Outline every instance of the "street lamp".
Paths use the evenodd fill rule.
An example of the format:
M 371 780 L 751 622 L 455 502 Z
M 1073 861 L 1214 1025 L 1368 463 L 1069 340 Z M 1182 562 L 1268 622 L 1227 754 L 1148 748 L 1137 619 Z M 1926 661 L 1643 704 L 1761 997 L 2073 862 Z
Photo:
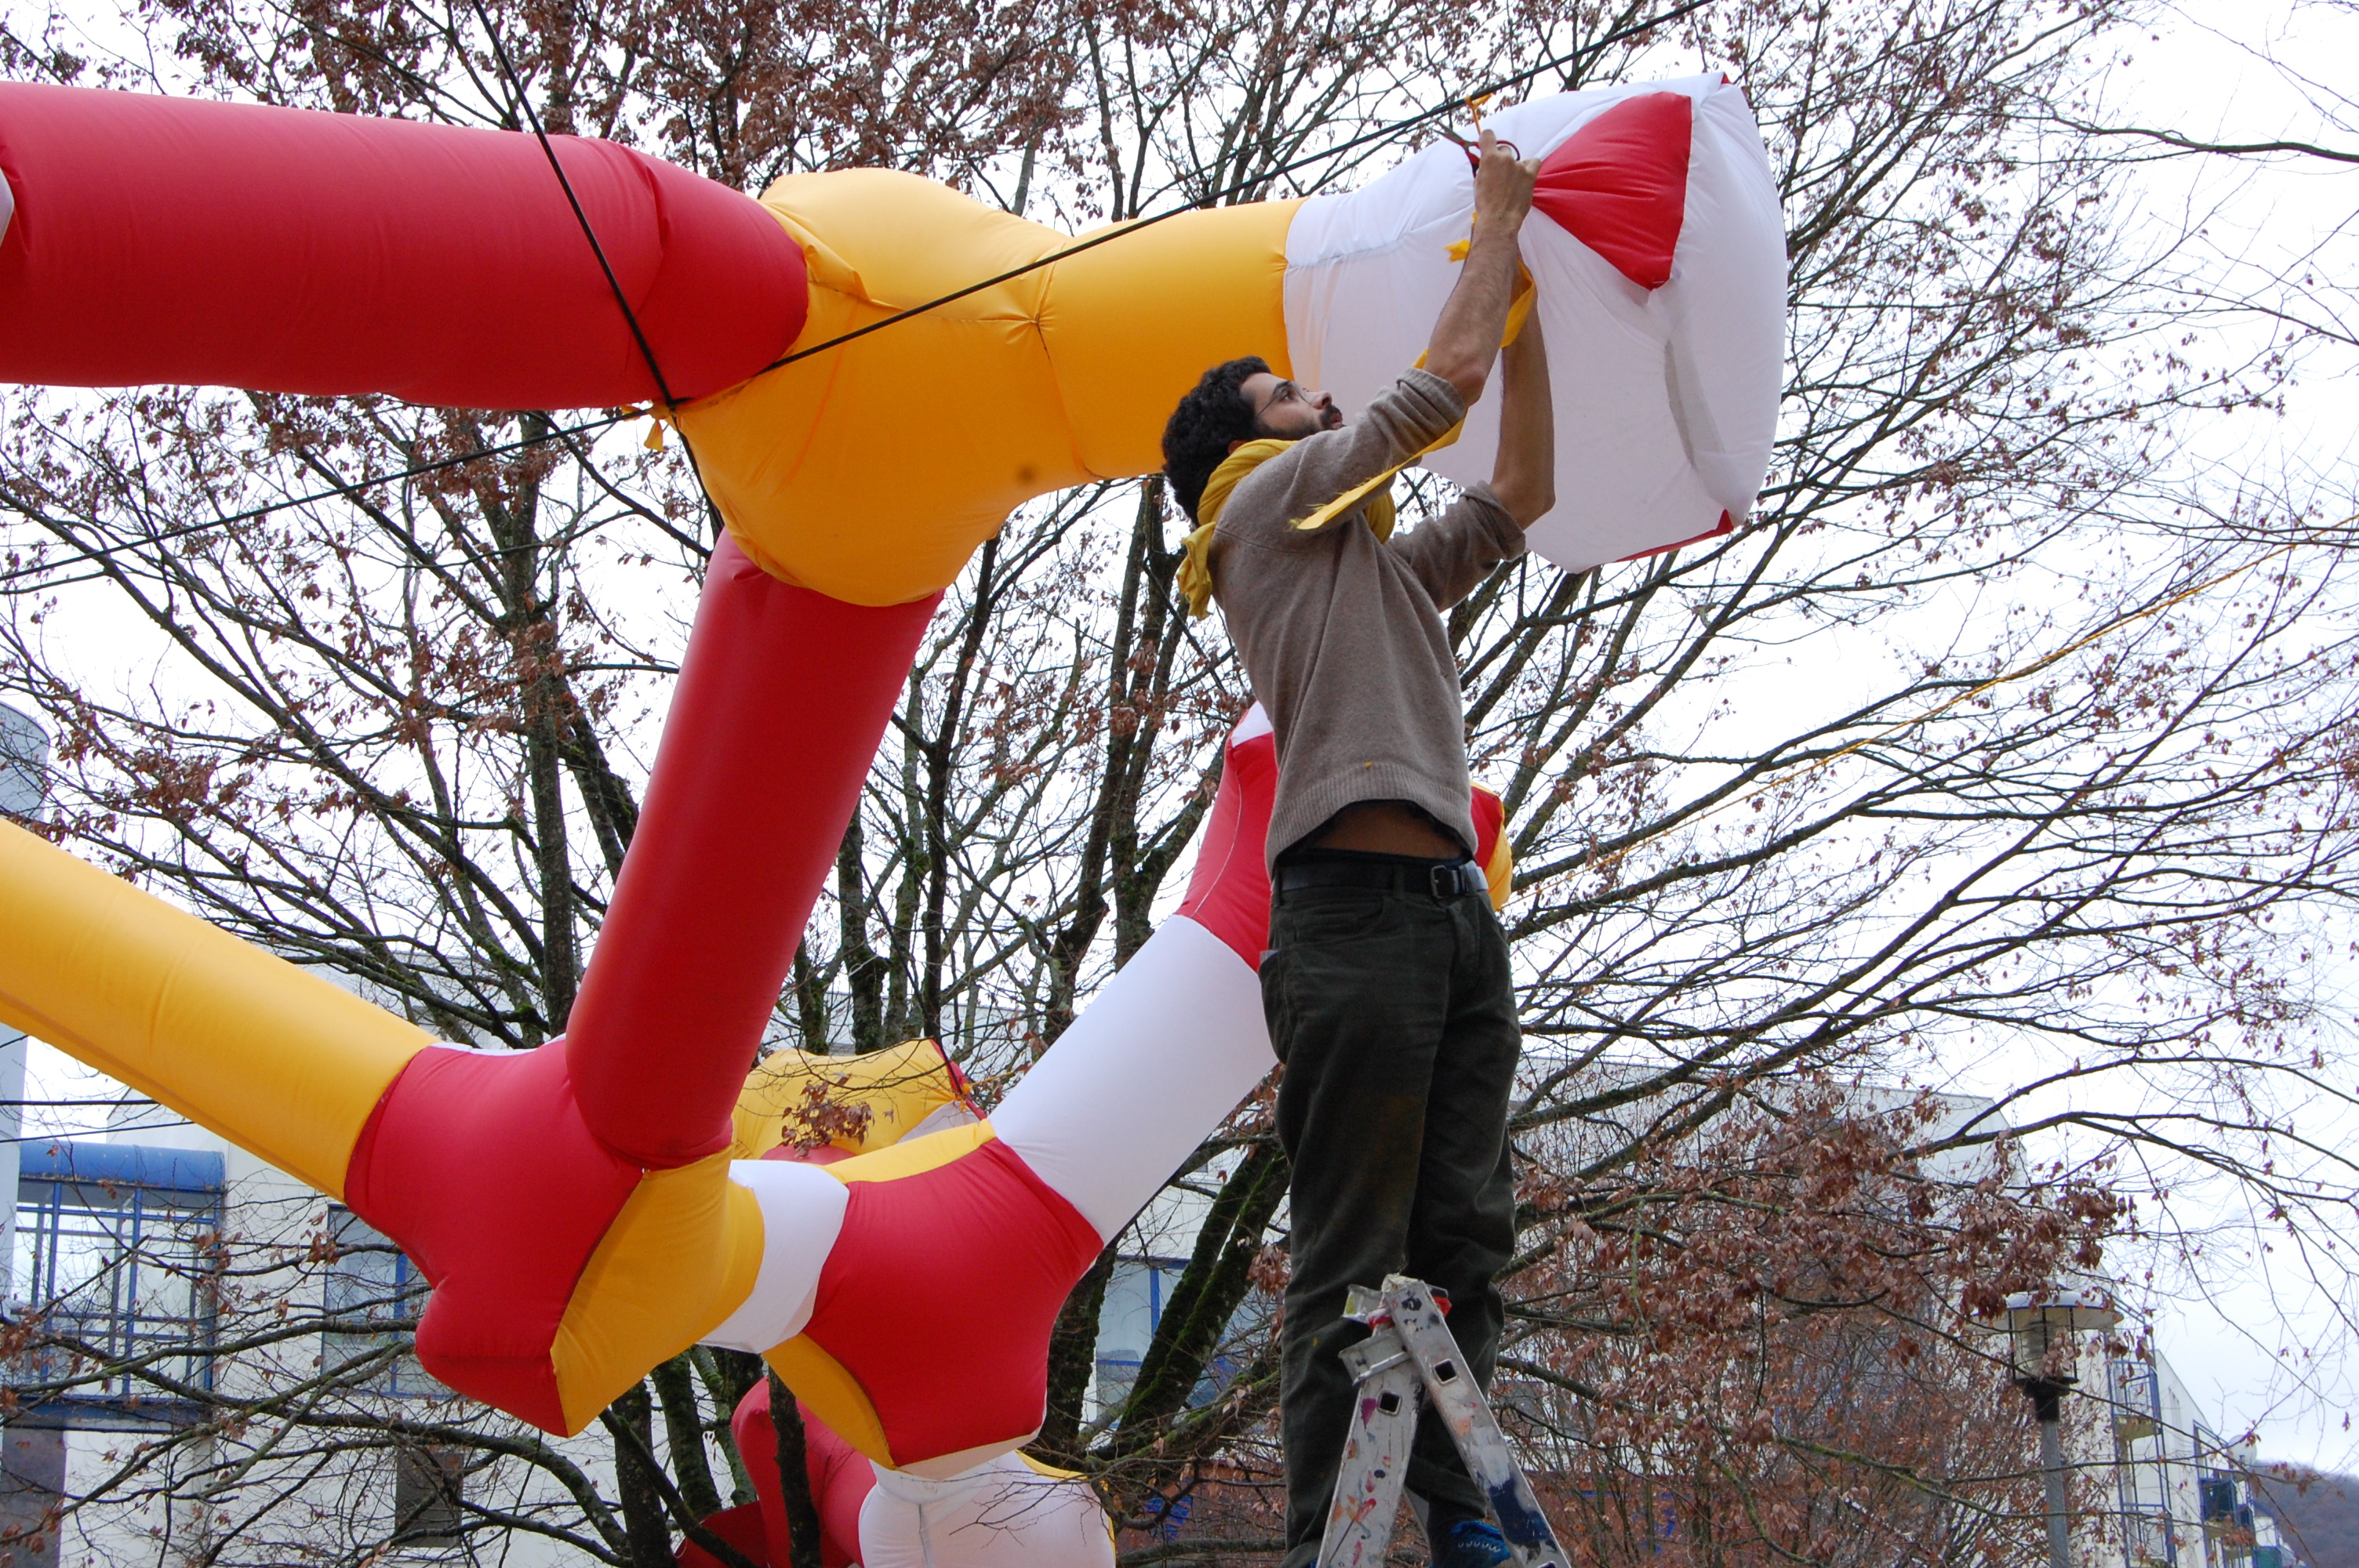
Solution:
M 2010 1368 L 2014 1382 L 2032 1402 L 2039 1431 L 2050 1568 L 2071 1568 L 2066 1479 L 2060 1437 L 2060 1400 L 2077 1379 L 2078 1335 L 2112 1329 L 2121 1319 L 2104 1291 L 2084 1289 L 2041 1295 L 2020 1292 L 2006 1298 L 2006 1329 L 2009 1338 Z
M 0 1304 L 5 1304 L 11 1288 L 22 1117 L 27 1046 L 23 1033 L 0 1023 Z M 44 799 L 48 766 L 48 741 L 40 726 L 27 715 L 0 703 L 0 814 L 24 820 L 38 816 Z

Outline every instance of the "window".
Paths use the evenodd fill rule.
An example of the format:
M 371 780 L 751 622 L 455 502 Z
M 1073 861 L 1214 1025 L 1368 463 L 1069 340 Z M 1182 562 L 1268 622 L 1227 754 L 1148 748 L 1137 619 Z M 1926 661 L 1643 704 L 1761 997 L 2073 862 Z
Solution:
M 414 1324 L 426 1303 L 429 1287 L 414 1264 L 388 1239 L 346 1208 L 337 1207 L 330 1214 L 330 1234 L 338 1249 L 325 1281 L 323 1306 L 327 1314 L 356 1326 L 383 1323 L 388 1326 L 374 1332 L 337 1329 L 322 1335 L 322 1368 L 332 1368 L 397 1346 L 401 1351 L 360 1385 L 375 1392 L 404 1398 L 435 1397 L 448 1390 L 422 1369 L 414 1354 Z
M 109 1369 L 145 1357 L 152 1378 L 200 1391 L 212 1388 L 216 1308 L 217 1246 L 223 1217 L 223 1159 L 219 1152 L 124 1144 L 62 1141 L 22 1145 L 13 1279 L 26 1309 L 45 1320 L 49 1334 L 78 1343 L 95 1362 L 77 1369 L 67 1348 L 49 1346 L 10 1370 L 13 1382 L 62 1384 L 54 1398 L 74 1404 L 106 1404 L 152 1419 L 169 1419 L 194 1406 L 148 1378 Z
M 396 1451 L 393 1540 L 406 1546 L 456 1545 L 462 1520 L 463 1455 L 453 1450 L 404 1448 Z
M 1096 1359 L 1096 1418 L 1106 1421 L 1117 1414 L 1132 1392 L 1143 1358 L 1162 1317 L 1163 1308 L 1185 1265 L 1179 1260 L 1120 1259 L 1115 1264 L 1101 1306 Z
M 1176 1259 L 1121 1259 L 1116 1261 L 1101 1306 L 1094 1394 L 1095 1419 L 1112 1420 L 1129 1399 L 1144 1359 L 1187 1264 Z M 1257 1292 L 1249 1292 L 1223 1330 L 1221 1341 L 1185 1402 L 1193 1409 L 1214 1400 L 1240 1368 L 1232 1347 L 1240 1337 L 1256 1333 L 1273 1314 L 1276 1306 Z

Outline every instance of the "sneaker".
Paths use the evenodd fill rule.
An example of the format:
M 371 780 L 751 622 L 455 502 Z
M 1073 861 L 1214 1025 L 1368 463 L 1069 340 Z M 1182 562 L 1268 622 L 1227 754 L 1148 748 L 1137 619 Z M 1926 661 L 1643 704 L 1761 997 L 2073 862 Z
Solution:
M 1449 1529 L 1443 1549 L 1433 1558 L 1433 1568 L 1494 1568 L 1510 1562 L 1512 1553 L 1501 1532 L 1485 1519 L 1463 1519 Z

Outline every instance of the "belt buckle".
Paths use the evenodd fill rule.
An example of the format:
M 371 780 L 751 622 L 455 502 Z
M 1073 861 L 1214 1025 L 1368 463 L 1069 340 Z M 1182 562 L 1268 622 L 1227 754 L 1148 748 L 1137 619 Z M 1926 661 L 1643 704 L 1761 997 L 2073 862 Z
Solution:
M 1460 869 L 1455 863 L 1432 865 L 1429 868 L 1430 893 L 1439 903 L 1457 898 L 1462 891 L 1460 885 Z

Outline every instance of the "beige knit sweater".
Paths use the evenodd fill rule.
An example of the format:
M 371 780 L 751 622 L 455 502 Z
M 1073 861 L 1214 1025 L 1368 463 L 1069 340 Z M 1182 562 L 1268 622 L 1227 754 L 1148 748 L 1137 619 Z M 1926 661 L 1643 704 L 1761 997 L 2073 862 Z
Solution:
M 1358 508 L 1311 532 L 1290 527 L 1345 491 L 1419 452 L 1462 417 L 1465 406 L 1447 380 L 1413 369 L 1347 427 L 1302 439 L 1243 479 L 1221 514 L 1210 553 L 1215 596 L 1251 681 L 1274 726 L 1280 777 L 1267 842 L 1268 860 L 1356 801 L 1402 800 L 1419 806 L 1471 849 L 1475 842 L 1460 680 L 1441 616 L 1499 564 L 1524 552 L 1523 531 L 1485 486 L 1473 487 L 1439 518 L 1380 542 Z

